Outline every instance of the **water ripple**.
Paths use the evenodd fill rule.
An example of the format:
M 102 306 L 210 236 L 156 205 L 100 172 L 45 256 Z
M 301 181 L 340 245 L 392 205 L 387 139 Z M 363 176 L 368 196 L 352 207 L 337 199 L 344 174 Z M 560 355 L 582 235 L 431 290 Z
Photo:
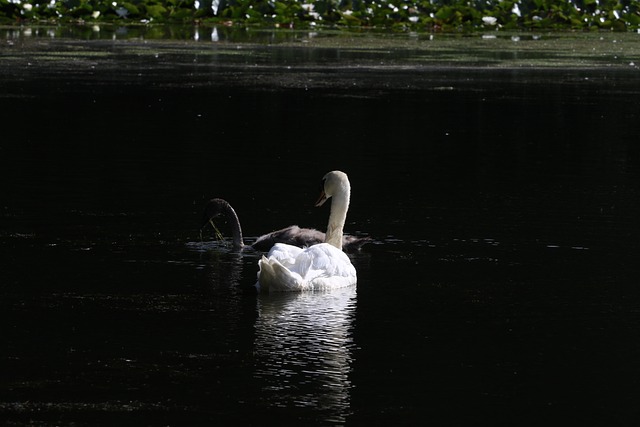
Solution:
M 356 288 L 347 288 L 328 293 L 276 294 L 260 295 L 258 302 L 258 318 L 255 325 L 256 333 L 255 343 L 256 361 L 255 377 L 263 382 L 262 388 L 269 406 L 287 408 L 312 406 L 337 422 L 343 422 L 349 413 L 351 384 L 349 378 L 352 362 L 353 339 L 352 334 L 356 303 Z

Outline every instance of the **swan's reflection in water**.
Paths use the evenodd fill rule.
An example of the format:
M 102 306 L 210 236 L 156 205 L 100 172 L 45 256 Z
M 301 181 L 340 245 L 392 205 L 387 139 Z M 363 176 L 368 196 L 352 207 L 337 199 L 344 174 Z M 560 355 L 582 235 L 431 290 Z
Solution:
M 293 408 L 315 408 L 314 412 L 326 421 L 343 423 L 349 414 L 350 402 L 350 373 L 354 343 L 352 336 L 356 304 L 356 286 L 323 293 L 275 293 L 259 295 L 255 342 L 256 366 L 255 375 L 262 385 L 262 394 L 266 400 L 262 402 L 270 407 Z

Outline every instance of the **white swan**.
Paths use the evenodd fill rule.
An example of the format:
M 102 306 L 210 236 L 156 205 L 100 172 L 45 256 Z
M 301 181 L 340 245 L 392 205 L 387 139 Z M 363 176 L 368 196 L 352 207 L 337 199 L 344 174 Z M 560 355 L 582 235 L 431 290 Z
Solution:
M 251 246 L 255 249 L 263 252 L 267 252 L 272 248 L 275 243 L 284 243 L 300 247 L 305 247 L 314 245 L 325 241 L 325 233 L 316 229 L 306 228 L 301 228 L 296 225 L 293 225 L 265 234 L 259 237 Z M 210 199 L 205 207 L 201 229 L 210 223 L 213 225 L 212 220 L 223 215 L 231 227 L 233 247 L 239 250 L 245 247 L 240 222 L 236 213 L 232 206 L 226 200 L 219 198 Z M 373 241 L 370 237 L 360 236 L 343 235 L 343 250 L 347 252 L 358 251 L 365 243 Z
M 325 242 L 304 248 L 281 243 L 275 244 L 266 256 L 262 256 L 258 263 L 259 267 L 257 284 L 261 289 L 271 291 L 293 291 L 326 290 L 348 286 L 356 284 L 357 278 L 356 271 L 349 258 L 342 250 L 343 229 L 350 200 L 350 185 L 347 175 L 340 171 L 332 171 L 323 176 L 324 186 L 316 206 L 322 205 L 328 198 L 332 198 L 330 213 Z

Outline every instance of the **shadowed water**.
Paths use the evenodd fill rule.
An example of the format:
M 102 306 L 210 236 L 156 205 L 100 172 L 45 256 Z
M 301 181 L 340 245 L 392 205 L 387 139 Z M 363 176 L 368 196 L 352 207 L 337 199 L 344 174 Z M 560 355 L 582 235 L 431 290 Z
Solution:
M 625 426 L 638 417 L 640 298 L 638 289 L 640 148 L 637 101 L 640 84 L 637 34 L 482 36 L 235 31 L 217 28 L 216 39 L 191 30 L 157 36 L 142 29 L 93 29 L 81 37 L 56 28 L 32 30 L 0 29 L 0 117 L 8 130 L 0 141 L 1 215 L 0 332 L 5 344 L 0 351 L 0 419 L 7 424 L 84 425 L 103 424 L 168 425 L 540 425 L 567 424 Z M 314 208 L 322 175 L 333 168 L 348 172 L 353 193 L 345 231 L 375 239 L 350 257 L 358 273 L 358 286 L 332 293 L 264 294 L 256 291 L 257 250 L 232 250 L 228 223 L 216 222 L 227 241 L 216 241 L 212 228 L 199 229 L 207 199 L 225 197 L 238 212 L 247 244 L 262 234 L 292 224 L 325 230 L 329 207 Z

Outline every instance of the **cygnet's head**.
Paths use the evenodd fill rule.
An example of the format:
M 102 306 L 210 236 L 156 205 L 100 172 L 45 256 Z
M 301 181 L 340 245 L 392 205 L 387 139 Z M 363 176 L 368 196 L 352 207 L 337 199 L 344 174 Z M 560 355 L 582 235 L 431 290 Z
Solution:
M 315 205 L 317 207 L 321 206 L 328 199 L 337 194 L 345 194 L 348 198 L 350 191 L 350 184 L 347 175 L 341 171 L 335 170 L 325 174 L 322 180 L 322 187 L 320 195 Z
M 210 221 L 219 216 L 224 212 L 225 206 L 229 204 L 223 199 L 215 198 L 210 200 L 207 204 L 203 213 L 202 224 L 201 229 L 211 222 Z

